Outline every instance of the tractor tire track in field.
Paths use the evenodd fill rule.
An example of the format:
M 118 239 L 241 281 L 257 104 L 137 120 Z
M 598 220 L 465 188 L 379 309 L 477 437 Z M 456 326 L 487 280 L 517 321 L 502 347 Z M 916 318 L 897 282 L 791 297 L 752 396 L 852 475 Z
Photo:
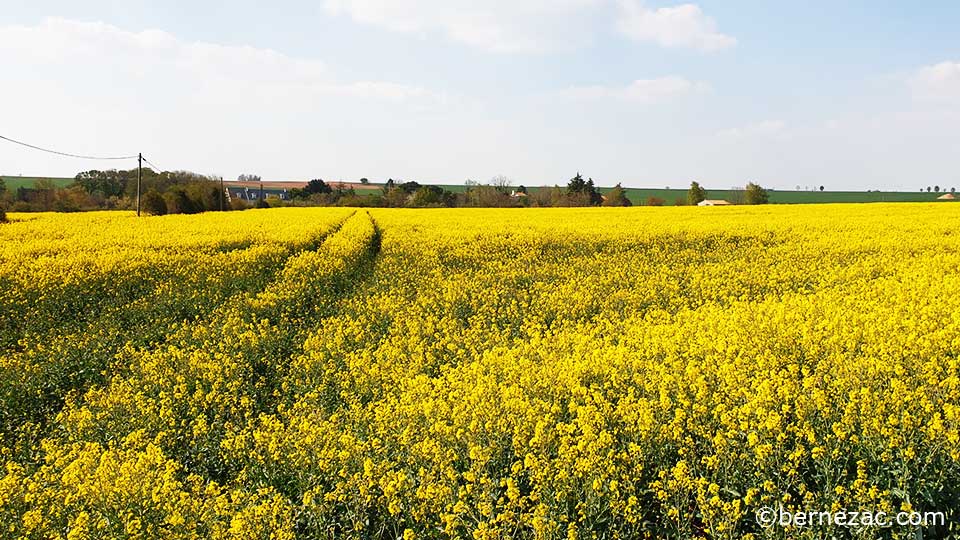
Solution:
M 282 386 L 292 359 L 303 353 L 304 341 L 310 336 L 322 330 L 323 322 L 336 317 L 344 300 L 348 298 L 368 280 L 380 251 L 381 233 L 376 223 L 368 213 L 361 214 L 372 226 L 372 233 L 354 258 L 345 265 L 301 296 L 302 302 L 299 310 L 296 304 L 278 305 L 279 311 L 267 310 L 258 314 L 267 318 L 278 330 L 277 336 L 284 344 L 270 357 L 262 357 L 255 365 L 259 391 L 255 397 L 258 414 L 269 414 L 275 412 L 278 404 L 285 396 Z M 300 328 L 294 332 L 289 332 L 289 328 Z
M 68 404 L 57 419 L 56 440 L 61 443 L 95 443 L 105 447 L 119 443 L 135 432 L 156 438 L 165 455 L 178 462 L 186 473 L 221 483 L 229 482 L 237 473 L 236 467 L 223 458 L 221 442 L 259 416 L 274 412 L 282 392 L 282 382 L 291 359 L 302 353 L 304 339 L 318 330 L 322 322 L 336 313 L 341 299 L 352 294 L 379 254 L 380 232 L 367 212 L 353 214 L 314 251 L 304 251 L 288 259 L 271 284 L 255 295 L 243 295 L 215 310 L 202 324 L 185 324 L 156 347 L 123 350 L 118 357 L 124 369 L 103 386 L 90 389 L 82 399 Z
M 197 283 L 160 281 L 151 284 L 150 289 L 132 288 L 132 295 L 118 298 L 102 309 L 95 309 L 71 329 L 52 328 L 28 341 L 36 345 L 6 351 L 0 362 L 0 402 L 10 405 L 0 410 L 0 447 L 12 448 L 16 456 L 26 462 L 34 462 L 38 456 L 25 455 L 28 448 L 40 448 L 35 443 L 46 434 L 50 423 L 71 397 L 78 398 L 89 388 L 104 384 L 110 377 L 123 372 L 126 367 L 119 355 L 125 350 L 148 350 L 160 347 L 172 339 L 184 326 L 203 324 L 214 319 L 223 306 L 238 302 L 273 282 L 288 260 L 310 250 L 314 250 L 338 230 L 350 216 L 320 231 L 306 244 L 291 247 L 283 258 L 277 258 L 276 253 L 251 251 L 249 263 L 239 264 L 240 273 L 223 276 L 215 287 L 208 278 Z M 217 252 L 244 256 L 239 252 L 257 248 L 251 243 L 235 244 L 227 251 L 217 247 Z

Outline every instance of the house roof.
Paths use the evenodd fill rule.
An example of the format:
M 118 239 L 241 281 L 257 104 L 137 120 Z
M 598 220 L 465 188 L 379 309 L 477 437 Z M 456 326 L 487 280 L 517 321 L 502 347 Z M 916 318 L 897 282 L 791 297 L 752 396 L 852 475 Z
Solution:
M 733 204 L 725 200 L 711 200 L 707 199 L 700 202 L 697 206 L 717 206 L 730 205 Z

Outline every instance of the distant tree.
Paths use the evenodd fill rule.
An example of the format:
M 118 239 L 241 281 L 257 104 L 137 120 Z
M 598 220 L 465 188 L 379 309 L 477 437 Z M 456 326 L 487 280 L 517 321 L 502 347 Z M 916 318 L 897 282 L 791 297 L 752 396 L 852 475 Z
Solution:
M 167 213 L 167 207 L 163 196 L 155 189 L 151 189 L 142 195 L 141 205 L 142 209 L 146 214 L 153 215 L 163 215 Z
M 369 180 L 368 179 L 364 177 L 365 178 L 361 178 L 360 181 L 361 184 L 365 185 L 369 184 Z
M 33 192 L 33 196 L 35 208 L 44 211 L 52 211 L 57 189 L 56 185 L 50 179 L 40 179 L 34 183 Z
M 800 185 L 796 185 L 796 189 L 797 191 L 801 191 L 802 189 Z
M 632 203 L 626 195 L 626 191 L 622 187 L 620 183 L 618 183 L 606 194 L 606 198 L 601 205 L 606 206 L 632 206 Z
M 402 207 L 406 206 L 411 196 L 403 190 L 395 187 L 393 187 L 383 195 L 383 204 L 388 207 Z
M 677 197 L 674 202 L 675 207 L 676 206 L 686 206 L 687 204 L 687 199 L 684 197 Z
M 52 210 L 56 212 L 74 212 L 97 207 L 97 203 L 92 196 L 79 186 L 72 185 L 66 188 L 55 189 L 52 206 Z
M 237 180 L 241 182 L 259 182 L 263 179 L 258 175 L 252 174 L 240 174 Z
M 436 186 L 422 186 L 414 192 L 410 202 L 411 206 L 420 207 L 424 207 L 436 205 L 440 203 L 442 195 L 442 189 Z
M 592 178 L 589 178 L 587 182 L 587 192 L 589 193 L 592 205 L 598 205 L 602 203 L 602 196 L 600 192 L 596 187 Z
M 822 192 L 823 192 L 825 188 L 824 187 L 822 184 L 819 188 L 819 191 Z
M 174 186 L 166 191 L 163 196 L 166 206 L 166 213 L 171 214 L 192 214 L 197 213 L 202 209 L 198 209 L 196 204 L 189 196 L 186 189 L 181 186 Z
M 529 192 L 529 200 L 528 202 L 531 206 L 540 207 L 562 206 L 566 203 L 567 199 L 566 191 L 558 186 L 543 186 L 533 191 Z
M 220 210 L 220 201 L 222 194 L 219 188 L 219 183 L 211 179 L 211 180 L 192 182 L 184 186 L 185 191 L 192 202 L 196 212 Z
M 463 205 L 471 207 L 479 207 L 498 208 L 515 206 L 519 203 L 501 183 L 501 188 L 491 184 L 479 184 L 475 182 L 468 182 L 465 190 L 461 198 Z
M 928 193 L 932 191 L 932 189 L 929 185 L 926 189 L 926 190 Z
M 520 185 L 517 189 L 517 193 L 521 193 L 528 194 L 528 190 L 527 189 L 524 185 Z
M 75 176 L 75 184 L 81 186 L 87 193 L 104 197 L 121 196 L 126 192 L 127 183 L 131 181 L 136 182 L 136 171 L 124 171 L 110 170 L 104 171 L 92 170 L 79 173 Z
M 733 186 L 729 191 L 728 198 L 727 200 L 732 204 L 737 205 L 741 205 L 745 203 L 745 192 L 743 186 Z
M 437 186 L 430 185 L 421 187 L 414 193 L 410 203 L 412 206 L 419 207 L 451 206 L 455 200 L 454 194 Z
M 7 222 L 6 209 L 7 191 L 4 179 L 0 177 L 0 223 L 3 223 Z
M 589 178 L 587 182 L 587 192 L 590 197 L 591 204 L 598 205 L 602 203 L 602 195 L 596 187 L 592 178 Z
M 399 184 L 398 188 L 402 190 L 407 194 L 411 194 L 417 191 L 422 186 L 418 182 L 414 181 L 407 181 Z
M 7 222 L 6 209 L 5 198 L 6 200 L 6 186 L 4 178 L 0 178 L 0 223 L 4 223 Z
M 690 205 L 696 205 L 706 199 L 708 193 L 698 182 L 694 181 L 691 184 L 687 194 L 687 203 Z
M 584 191 L 586 187 L 586 183 L 579 171 L 576 176 L 569 180 L 567 187 L 568 194 L 580 193 Z
M 746 203 L 750 205 L 764 204 L 768 203 L 769 196 L 767 190 L 754 183 L 750 182 L 745 186 L 745 195 Z
M 567 193 L 570 199 L 572 205 L 597 205 L 602 202 L 602 198 L 599 192 L 597 191 L 592 178 L 586 181 L 582 177 L 579 171 L 576 176 L 569 181 L 567 187 Z
M 504 193 L 508 193 L 512 184 L 512 180 L 504 175 L 493 176 L 489 184 L 499 191 Z
M 332 193 L 333 189 L 321 179 L 313 179 L 307 183 L 307 185 L 302 189 L 302 193 L 306 196 L 317 194 L 323 195 Z
M 666 201 L 662 198 L 654 196 L 649 196 L 646 201 L 646 206 L 663 206 Z
M 383 188 L 382 189 L 384 194 L 386 194 L 390 192 L 395 186 L 395 182 L 391 177 L 385 184 Z
M 956 188 L 955 187 L 951 187 L 950 190 L 951 193 L 955 193 Z
M 939 193 L 940 189 L 940 186 L 938 185 L 936 186 L 934 186 L 934 192 L 935 192 Z

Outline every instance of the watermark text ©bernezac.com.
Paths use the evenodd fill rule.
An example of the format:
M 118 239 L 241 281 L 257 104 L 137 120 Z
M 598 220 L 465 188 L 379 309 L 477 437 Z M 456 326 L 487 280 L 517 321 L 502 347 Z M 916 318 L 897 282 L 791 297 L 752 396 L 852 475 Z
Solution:
M 755 516 L 757 523 L 763 528 L 780 527 L 813 528 L 818 527 L 882 528 L 899 527 L 915 527 L 944 526 L 946 521 L 946 511 L 905 511 L 897 512 L 842 510 L 833 511 L 819 510 L 799 510 L 793 511 L 783 507 L 766 506 L 757 509 Z

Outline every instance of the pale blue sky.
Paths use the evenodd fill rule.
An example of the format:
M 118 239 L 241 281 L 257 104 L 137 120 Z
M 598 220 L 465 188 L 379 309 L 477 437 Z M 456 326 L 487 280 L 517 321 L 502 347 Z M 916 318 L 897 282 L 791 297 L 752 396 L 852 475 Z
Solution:
M 756 181 L 780 189 L 819 185 L 835 189 L 916 189 L 928 185 L 960 185 L 960 39 L 960 4 L 953 2 L 799 2 L 791 4 L 755 1 L 685 3 L 647 0 L 431 0 L 135 1 L 2 1 L 0 31 L 0 134 L 77 153 L 124 154 L 142 151 L 160 166 L 234 177 L 245 171 L 271 179 L 408 179 L 451 184 L 503 175 L 528 186 L 562 183 L 579 170 L 603 185 L 682 187 L 694 178 L 715 189 Z M 82 169 L 111 166 L 50 156 L 6 144 L 0 145 L 1 174 L 72 175 Z

